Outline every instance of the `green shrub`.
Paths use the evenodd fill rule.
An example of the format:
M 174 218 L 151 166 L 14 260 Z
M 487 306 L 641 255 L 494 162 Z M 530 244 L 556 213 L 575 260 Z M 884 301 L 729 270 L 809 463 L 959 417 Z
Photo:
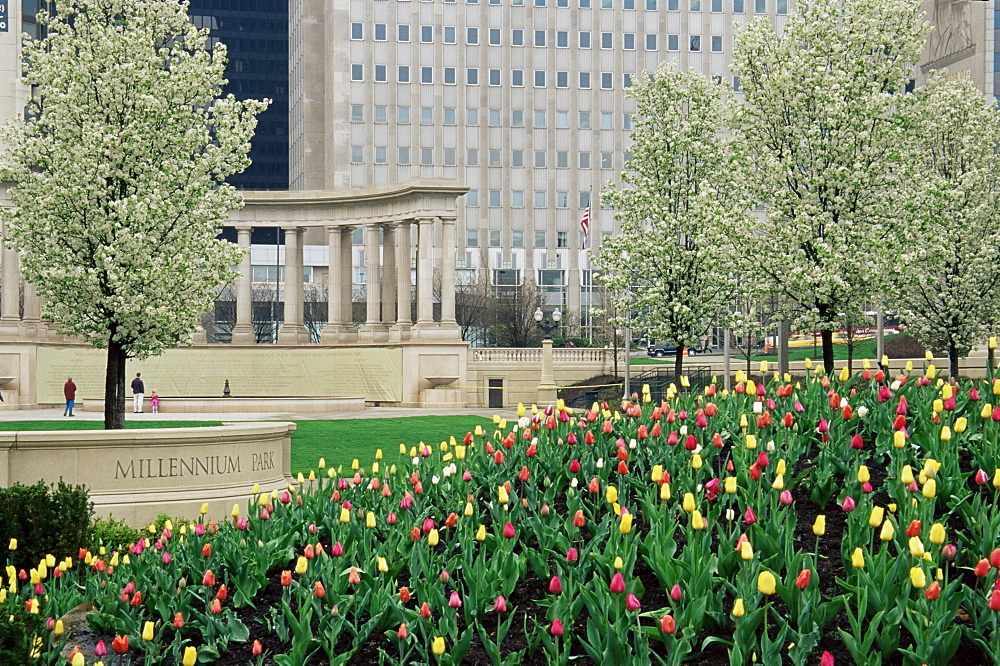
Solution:
M 90 542 L 91 523 L 93 514 L 93 506 L 85 486 L 72 486 L 60 481 L 48 488 L 41 481 L 31 487 L 19 484 L 0 490 L 0 562 L 5 560 L 19 568 L 35 567 L 45 555 L 52 554 L 58 559 L 68 556 L 76 557 L 80 547 L 87 546 Z M 17 540 L 17 551 L 9 551 L 9 545 L 12 538 Z
M 17 608 L 4 622 L 0 622 L 0 666 L 21 666 L 31 662 L 32 644 L 36 636 L 42 634 L 43 625 L 40 616 L 30 614 L 22 608 Z
M 105 519 L 99 519 L 93 523 L 89 549 L 95 553 L 100 546 L 104 546 L 109 553 L 115 551 L 122 552 L 135 543 L 143 536 L 142 531 L 129 525 L 123 520 L 116 520 L 110 515 Z

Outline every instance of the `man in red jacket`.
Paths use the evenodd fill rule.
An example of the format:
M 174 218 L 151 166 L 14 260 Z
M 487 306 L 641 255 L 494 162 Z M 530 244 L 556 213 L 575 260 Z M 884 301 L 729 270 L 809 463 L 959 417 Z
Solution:
M 66 401 L 66 406 L 64 412 L 64 416 L 74 416 L 73 411 L 75 401 L 76 387 L 70 376 L 64 386 L 64 394 Z

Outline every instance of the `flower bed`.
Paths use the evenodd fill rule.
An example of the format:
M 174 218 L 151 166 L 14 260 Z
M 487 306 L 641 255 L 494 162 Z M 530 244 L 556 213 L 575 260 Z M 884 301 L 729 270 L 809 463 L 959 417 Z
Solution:
M 675 394 L 658 406 L 639 396 L 616 411 L 605 406 L 579 411 L 551 408 L 434 446 L 398 451 L 339 476 L 323 466 L 291 488 L 259 492 L 226 522 L 169 526 L 123 552 L 80 552 L 77 559 L 50 559 L 29 572 L 7 571 L 1 605 L 40 637 L 35 649 L 43 663 L 66 663 L 58 648 L 67 638 L 56 618 L 86 600 L 95 606 L 89 623 L 108 638 L 73 663 L 240 663 L 314 664 L 428 663 L 559 664 L 730 663 L 995 663 L 1000 657 L 999 549 L 1000 427 L 1000 381 L 951 387 L 931 367 L 893 379 L 873 370 L 796 382 L 776 377 L 765 385 L 742 380 L 729 396 L 710 385 L 703 395 Z

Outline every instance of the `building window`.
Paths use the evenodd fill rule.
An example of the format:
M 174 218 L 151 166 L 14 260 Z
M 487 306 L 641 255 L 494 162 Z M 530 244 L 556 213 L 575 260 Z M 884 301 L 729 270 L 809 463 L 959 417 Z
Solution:
M 489 190 L 489 201 L 488 205 L 491 207 L 499 207 L 501 204 L 501 190 Z
M 501 151 L 498 149 L 490 149 L 488 152 L 488 167 L 501 167 Z
M 534 191 L 534 208 L 546 208 L 546 195 L 545 191 Z
M 745 0 L 733 0 L 733 13 L 744 13 L 745 9 Z
M 587 9 L 591 8 L 591 0 L 579 0 L 579 8 L 582 8 Z
M 689 0 L 689 8 L 691 12 L 701 12 L 701 0 Z
M 716 13 L 721 13 L 723 10 L 723 0 L 711 0 L 711 12 Z
M 568 208 L 568 191 L 556 191 L 556 208 Z
M 556 244 L 557 248 L 564 248 L 568 247 L 568 232 L 563 231 L 559 231 L 557 234 L 557 240 Z
M 546 44 L 546 30 L 534 30 L 534 46 L 539 47 L 544 47 Z
M 445 67 L 443 71 L 444 77 L 444 84 L 449 85 L 456 85 L 456 68 L 452 67 Z
M 455 148 L 444 148 L 443 153 L 443 162 L 444 166 L 448 166 L 453 167 L 457 165 L 456 150 Z
M 534 153 L 534 166 L 537 168 L 544 168 L 546 161 L 546 151 L 536 150 Z
M 472 206 L 479 207 L 479 198 L 477 189 L 470 189 L 466 194 L 466 203 L 468 206 Z
M 498 109 L 489 109 L 489 126 L 493 127 L 497 127 L 501 126 L 501 111 Z
M 434 124 L 434 118 L 433 107 L 421 107 L 421 119 L 420 121 L 421 125 L 430 125 Z
M 568 31 L 556 31 L 556 48 L 568 48 Z
M 363 64 L 351 64 L 351 81 L 364 81 L 363 72 Z
M 421 148 L 421 165 L 426 166 L 433 165 L 433 148 Z
M 568 168 L 569 164 L 569 155 L 568 151 L 556 151 L 556 168 Z
M 767 10 L 766 9 L 766 0 L 754 0 L 754 4 L 755 6 L 754 10 L 755 14 L 765 14 Z
M 623 129 L 628 130 L 632 130 L 634 127 L 634 120 L 632 115 L 626 112 L 623 117 Z
M 524 127 L 524 114 L 523 110 L 517 109 L 511 111 L 511 127 Z
M 388 107 L 384 105 L 376 105 L 374 108 L 374 122 L 380 124 L 384 124 L 388 122 Z
M 588 31 L 580 31 L 578 37 L 578 44 L 579 48 L 587 49 L 591 48 L 591 33 Z
M 511 33 L 511 46 L 524 46 L 524 29 L 513 29 Z
M 613 89 L 613 72 L 601 72 L 601 88 L 605 90 L 609 90 Z
M 477 108 L 468 108 L 467 113 L 466 124 L 470 126 L 479 126 L 479 113 Z
M 623 87 L 626 88 L 632 87 L 633 83 L 632 78 L 632 74 L 627 72 L 623 73 Z
M 579 127 L 582 129 L 591 129 L 591 113 L 586 111 L 581 111 L 579 114 Z
M 646 0 L 646 10 L 654 11 L 657 10 L 657 0 Z
M 590 206 L 591 200 L 591 195 L 590 191 L 580 191 L 578 196 L 579 208 L 584 209 Z
M 410 165 L 410 147 L 399 147 L 398 150 L 397 161 L 399 165 Z
M 556 111 L 556 128 L 569 128 L 569 111 Z
M 420 39 L 421 43 L 433 43 L 433 26 L 429 25 L 420 25 Z
M 741 81 L 739 76 L 733 76 L 733 90 L 737 92 L 741 90 Z
M 723 37 L 718 35 L 713 35 L 711 38 L 711 51 L 714 52 L 719 53 L 723 51 Z
M 410 83 L 410 70 L 409 66 L 399 65 L 397 72 L 397 83 Z
M 433 67 L 426 66 L 421 68 L 421 83 L 426 84 L 433 84 Z
M 478 159 L 479 153 L 478 149 L 472 148 L 467 149 L 467 153 L 466 166 L 478 166 L 479 161 Z
M 701 52 L 701 39 L 699 35 L 690 35 L 689 50 L 692 52 Z
M 584 89 L 591 89 L 591 74 L 588 72 L 579 72 L 579 88 Z
M 512 150 L 511 153 L 511 167 L 524 167 L 524 150 Z
M 667 7 L 668 11 L 679 11 L 679 0 L 667 0 Z
M 524 243 L 523 231 L 516 230 L 512 231 L 511 243 L 512 247 L 523 247 Z
M 364 163 L 364 147 L 362 146 L 356 145 L 351 147 L 351 163 Z
M 568 88 L 568 71 L 556 71 L 556 88 Z
M 610 152 L 601 152 L 601 169 L 613 169 L 613 154 Z
M 444 108 L 443 113 L 443 124 L 446 125 L 452 125 L 452 126 L 457 124 L 457 116 L 455 108 Z
M 476 68 L 467 68 L 467 85 L 478 85 L 479 81 L 479 70 Z
M 534 113 L 534 128 L 546 128 L 546 112 L 536 110 Z
M 511 193 L 511 207 L 516 208 L 524 208 L 524 190 L 513 190 Z
M 478 230 L 472 229 L 467 231 L 466 247 L 478 247 L 479 245 Z
M 780 15 L 784 15 L 788 13 L 788 4 L 787 0 L 776 0 L 776 13 Z
M 387 69 L 386 65 L 374 65 L 374 82 L 387 82 Z
M 623 33 L 623 50 L 635 50 L 635 33 Z
M 613 114 L 610 112 L 601 112 L 600 117 L 600 129 L 614 129 L 613 124 Z
M 623 9 L 628 10 L 634 10 L 635 8 L 635 0 L 623 0 Z
M 351 122 L 364 122 L 364 105 L 351 105 Z
M 387 41 L 387 25 L 383 23 L 375 23 L 374 26 L 374 37 L 375 41 Z
M 601 32 L 601 49 L 608 50 L 613 49 L 613 34 L 610 32 Z
M 501 232 L 498 230 L 490 230 L 489 235 L 489 242 L 491 247 L 501 247 Z
M 589 151 L 579 152 L 578 164 L 579 162 L 579 168 L 584 169 L 591 169 L 591 154 Z
M 410 42 L 410 26 L 407 24 L 397 24 L 397 40 L 400 42 Z
M 544 88 L 546 84 L 546 70 L 534 70 L 534 88 Z
M 401 124 L 410 124 L 410 107 L 406 106 L 397 107 L 397 122 Z
M 445 26 L 443 29 L 443 42 L 446 44 L 457 44 L 457 31 L 455 26 Z
M 351 25 L 351 40 L 364 40 L 364 28 L 363 23 L 357 22 L 353 22 Z
M 488 86 L 501 86 L 501 69 L 488 69 Z
M 499 28 L 490 28 L 488 32 L 488 44 L 492 46 L 501 46 L 501 32 Z
M 667 34 L 667 51 L 679 51 L 679 35 L 675 34 Z
M 387 164 L 387 147 L 381 146 L 375 146 L 375 164 Z
M 534 231 L 534 246 L 544 248 L 546 245 L 546 239 L 545 241 L 546 231 Z
M 645 39 L 645 49 L 648 51 L 656 51 L 658 47 L 657 44 L 657 34 L 646 34 Z
M 467 27 L 467 45 L 479 45 L 479 33 L 478 28 L 474 27 Z

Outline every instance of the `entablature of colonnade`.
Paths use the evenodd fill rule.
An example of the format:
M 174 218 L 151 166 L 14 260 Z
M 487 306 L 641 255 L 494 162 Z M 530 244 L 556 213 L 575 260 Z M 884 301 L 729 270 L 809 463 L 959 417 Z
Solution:
M 457 219 L 457 197 L 464 195 L 469 188 L 453 180 L 415 180 L 399 185 L 331 190 L 268 191 L 241 191 L 245 204 L 244 209 L 230 212 L 229 224 L 237 227 L 248 224 L 257 227 L 280 227 L 359 226 L 387 224 L 408 220 L 443 218 Z

